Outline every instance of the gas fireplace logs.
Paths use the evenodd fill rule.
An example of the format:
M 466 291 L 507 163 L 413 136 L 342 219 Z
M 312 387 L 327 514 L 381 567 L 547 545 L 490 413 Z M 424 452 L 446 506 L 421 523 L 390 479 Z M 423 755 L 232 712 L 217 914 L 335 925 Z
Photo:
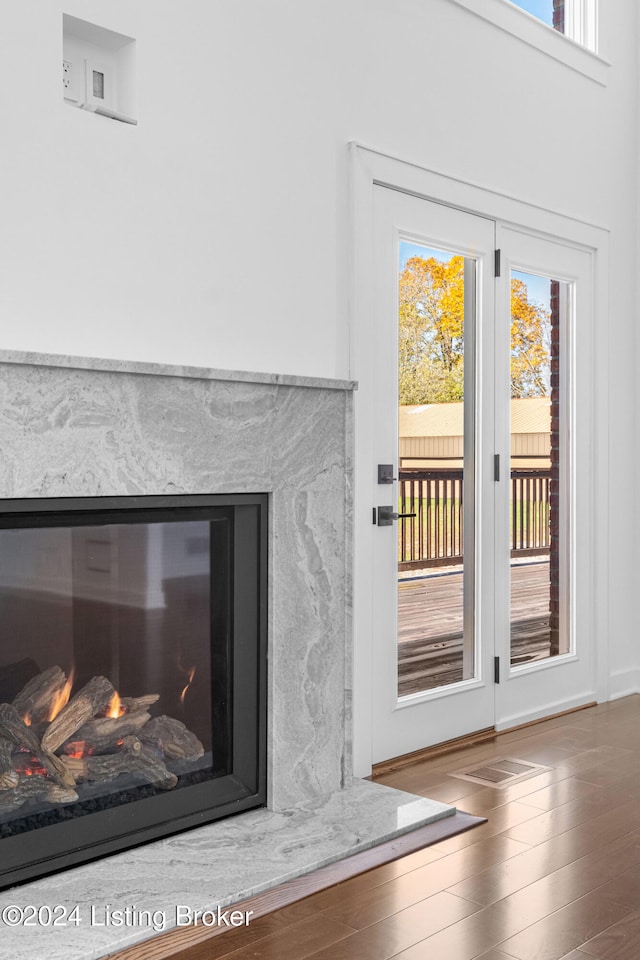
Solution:
M 140 741 L 136 737 L 128 736 L 123 738 L 121 749 L 117 754 L 79 758 L 69 757 L 63 761 L 77 782 L 90 781 L 105 781 L 112 780 L 123 773 L 138 774 L 147 782 L 164 789 L 171 789 L 177 785 L 178 777 L 174 774 L 170 773 L 161 761 L 145 751 Z
M 47 751 L 43 749 L 37 735 L 24 721 L 20 716 L 14 706 L 6 703 L 0 705 L 0 734 L 5 737 L 17 747 L 20 751 L 30 753 L 46 776 L 61 786 L 74 786 L 74 781 L 68 774 L 60 759 Z
M 106 708 L 115 695 L 115 690 L 112 684 L 104 677 L 94 677 L 71 699 L 55 718 L 45 732 L 42 738 L 42 745 L 45 750 L 54 751 L 58 748 L 82 726 L 86 721 L 95 716 L 102 710 Z
M 141 731 L 141 739 L 162 751 L 167 758 L 177 760 L 196 760 L 203 755 L 204 749 L 200 741 L 179 720 L 166 716 L 160 716 L 149 721 Z
M 0 789 L 6 789 L 11 788 L 17 785 L 19 778 L 19 774 L 15 771 L 13 763 L 13 744 L 6 738 L 0 736 Z
M 102 676 L 93 678 L 71 697 L 72 681 L 59 666 L 54 666 L 42 672 L 27 683 L 11 703 L 0 703 L 0 814 L 11 812 L 31 801 L 67 804 L 80 799 L 75 785 L 86 782 L 101 783 L 115 780 L 121 775 L 129 775 L 135 782 L 149 784 L 164 790 L 174 789 L 179 777 L 166 767 L 165 761 L 192 761 L 204 756 L 204 746 L 180 720 L 166 716 L 151 717 L 149 710 L 160 699 L 158 694 L 120 698 L 109 680 Z
M 74 735 L 72 739 L 68 739 L 60 749 L 63 754 L 77 755 L 78 743 L 84 743 L 86 754 L 104 754 L 114 751 L 127 735 L 136 734 L 150 719 L 150 713 L 141 710 L 130 714 L 126 714 L 118 718 L 105 717 L 92 720 L 80 727 Z
M 13 701 L 13 705 L 22 717 L 28 716 L 31 725 L 48 720 L 54 703 L 63 696 L 63 692 L 67 683 L 67 677 L 59 666 L 54 666 L 42 672 L 29 681 Z

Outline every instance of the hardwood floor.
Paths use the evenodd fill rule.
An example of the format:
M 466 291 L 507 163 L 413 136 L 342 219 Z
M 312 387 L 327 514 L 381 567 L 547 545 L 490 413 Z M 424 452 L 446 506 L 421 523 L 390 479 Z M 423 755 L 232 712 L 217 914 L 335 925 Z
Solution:
M 498 736 L 496 740 L 386 774 L 380 782 L 457 805 L 462 810 L 488 818 L 488 823 L 340 883 L 256 920 L 248 928 L 233 931 L 173 955 L 181 960 L 389 960 L 639 960 L 640 954 L 640 694 Z M 450 774 L 475 762 L 502 756 L 521 758 L 550 766 L 550 771 L 500 790 L 453 778 Z

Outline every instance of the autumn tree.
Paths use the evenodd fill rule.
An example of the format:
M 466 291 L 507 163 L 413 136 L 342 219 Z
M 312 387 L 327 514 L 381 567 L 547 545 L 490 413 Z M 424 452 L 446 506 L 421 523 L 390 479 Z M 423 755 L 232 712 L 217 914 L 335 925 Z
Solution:
M 407 262 L 399 277 L 399 391 L 401 404 L 417 404 L 461 401 L 463 396 L 464 257 L 453 256 L 446 263 L 436 258 L 411 257 Z M 513 277 L 511 285 L 511 367 L 512 397 L 548 395 L 549 335 L 549 313 L 538 304 L 529 302 L 526 283 Z
M 400 275 L 399 308 L 399 375 L 401 404 L 412 404 L 461 400 L 463 395 L 463 350 L 464 262 L 462 257 L 454 256 L 447 263 L 434 258 L 411 257 Z
M 511 359 L 510 363 L 511 383 L 511 397 L 516 398 L 542 396 L 550 396 L 550 313 L 538 304 L 529 302 L 526 284 L 518 278 L 511 278 Z

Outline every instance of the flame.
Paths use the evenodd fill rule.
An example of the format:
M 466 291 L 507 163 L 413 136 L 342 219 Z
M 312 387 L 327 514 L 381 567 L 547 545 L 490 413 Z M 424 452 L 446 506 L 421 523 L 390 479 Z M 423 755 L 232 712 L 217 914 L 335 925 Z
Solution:
M 28 776 L 36 776 L 47 777 L 47 770 L 41 766 L 39 759 L 25 751 L 19 750 L 20 756 L 15 759 L 14 768 L 17 773 Z
M 69 701 L 74 678 L 74 666 L 72 668 L 64 686 L 53 700 L 48 718 L 49 723 L 54 720 Z
M 196 667 L 194 666 L 190 668 L 188 675 L 188 681 L 182 691 L 180 695 L 180 699 L 183 704 L 185 699 L 186 694 L 190 687 L 195 675 L 196 671 Z
M 111 718 L 117 718 L 123 716 L 126 712 L 122 705 L 120 697 L 117 691 L 116 691 L 111 699 L 107 708 L 106 717 Z
M 63 749 L 66 756 L 75 759 L 82 759 L 87 756 L 89 756 L 93 753 L 93 749 L 87 746 L 86 741 L 82 740 L 68 742 Z

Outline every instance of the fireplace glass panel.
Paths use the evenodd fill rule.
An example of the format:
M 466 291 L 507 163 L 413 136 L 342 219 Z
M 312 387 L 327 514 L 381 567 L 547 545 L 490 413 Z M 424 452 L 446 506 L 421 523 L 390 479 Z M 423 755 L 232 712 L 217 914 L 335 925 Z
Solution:
M 0 853 L 12 854 L 23 835 L 52 836 L 52 855 L 65 859 L 63 836 L 73 820 L 78 826 L 70 836 L 74 862 L 160 835 L 264 802 L 264 613 L 260 599 L 265 578 L 262 503 L 244 504 L 240 495 L 200 505 L 194 497 L 181 507 L 167 506 L 179 498 L 163 498 L 163 509 L 150 509 L 147 497 L 134 509 L 89 509 L 6 515 L 0 517 Z M 79 856 L 83 834 L 96 847 Z M 139 800 L 135 814 L 117 817 Z M 135 838 L 125 838 L 135 820 Z
M 230 690 L 223 670 L 227 666 L 228 616 L 227 553 L 229 516 L 213 521 L 127 523 L 36 529 L 0 530 L 0 620 L 5 637 L 0 665 L 0 703 L 17 704 L 19 717 L 39 742 L 68 702 L 77 702 L 94 677 L 106 679 L 105 690 L 90 717 L 59 744 L 56 736 L 50 745 L 70 771 L 89 778 L 67 793 L 79 793 L 80 808 L 72 807 L 75 816 L 100 803 L 104 808 L 168 789 L 176 778 L 175 788 L 229 773 L 230 733 L 227 719 Z M 51 804 L 47 797 L 58 794 L 38 755 L 25 744 L 14 743 L 13 769 L 20 779 L 15 789 L 0 791 L 0 837 L 66 818 L 66 803 Z M 212 657 L 223 672 L 216 671 L 216 743 L 212 737 Z M 34 717 L 27 704 L 31 688 L 44 700 Z M 211 617 L 211 589 L 218 590 L 215 617 Z M 139 725 L 152 710 L 155 718 Z M 52 684 L 42 687 L 42 681 L 51 676 Z M 147 706 L 142 697 L 157 698 Z M 163 737 L 176 738 L 165 746 Z

